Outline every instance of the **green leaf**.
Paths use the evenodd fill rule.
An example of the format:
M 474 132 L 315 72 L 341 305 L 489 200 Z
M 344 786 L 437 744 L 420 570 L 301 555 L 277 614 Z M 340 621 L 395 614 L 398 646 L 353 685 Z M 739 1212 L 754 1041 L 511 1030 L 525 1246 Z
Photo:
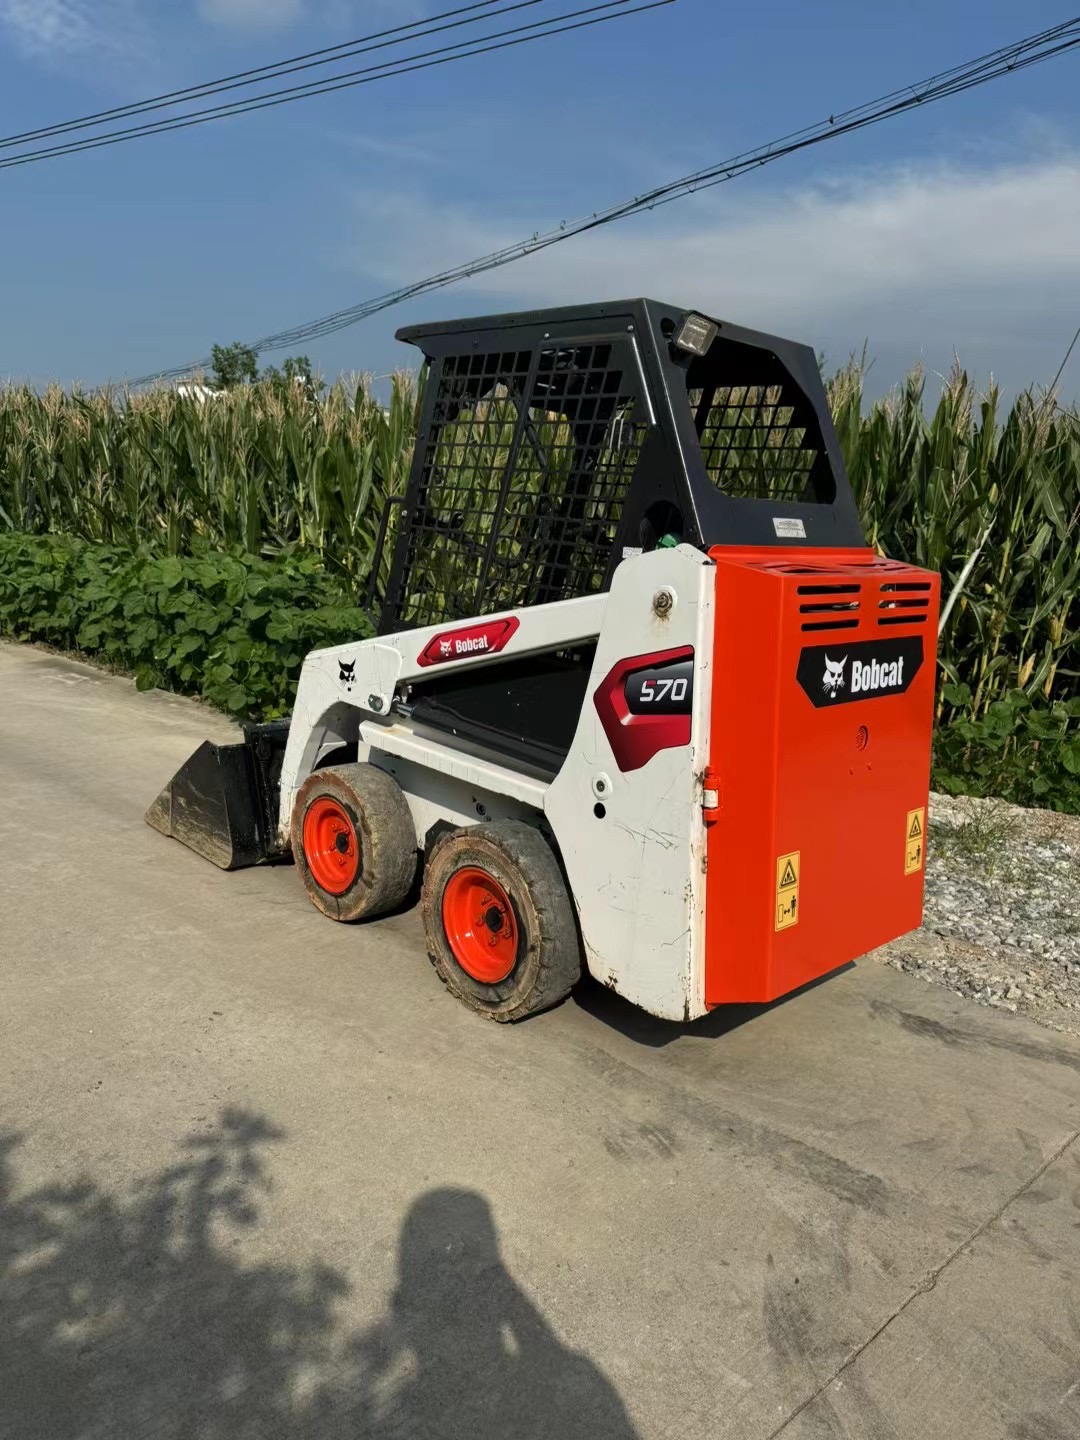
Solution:
M 226 705 L 230 712 L 237 715 L 242 715 L 246 713 L 250 697 L 244 687 L 238 684 L 233 684 L 227 690 L 224 697 Z
M 172 589 L 179 585 L 183 578 L 183 568 L 179 560 L 174 557 L 168 557 L 159 562 L 158 571 L 161 584 L 168 589 Z
M 283 641 L 292 638 L 295 633 L 295 626 L 290 616 L 285 613 L 278 613 L 272 621 L 267 624 L 265 632 L 268 639 L 276 641 Z
M 966 683 L 952 683 L 942 687 L 942 695 L 947 704 L 957 707 L 964 707 L 971 703 L 972 698 L 972 691 Z

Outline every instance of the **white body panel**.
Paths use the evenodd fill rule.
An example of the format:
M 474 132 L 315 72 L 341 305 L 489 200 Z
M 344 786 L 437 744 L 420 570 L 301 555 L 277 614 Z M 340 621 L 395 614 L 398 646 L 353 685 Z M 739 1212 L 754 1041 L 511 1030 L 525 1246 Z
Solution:
M 704 1014 L 705 832 L 702 814 L 702 777 L 706 762 L 712 672 L 713 566 L 706 556 L 686 546 L 655 551 L 620 565 L 614 575 L 607 621 L 601 631 L 589 691 L 572 748 L 544 800 L 545 811 L 557 838 L 578 911 L 587 961 L 591 974 L 652 1014 L 679 1020 Z M 638 769 L 621 774 L 591 696 L 616 664 L 625 658 L 686 645 L 695 647 L 695 681 L 690 746 L 661 750 Z M 675 603 L 665 619 L 653 613 L 653 596 L 664 587 L 675 593 Z M 605 819 L 594 817 L 596 776 L 603 776 Z
M 431 828 L 441 820 L 458 827 L 493 819 L 533 819 L 542 809 L 547 782 L 508 767 L 501 757 L 487 758 L 474 748 L 466 752 L 456 747 L 448 736 L 400 722 L 392 725 L 363 724 L 358 759 L 376 764 L 396 778 L 407 796 L 417 833 L 417 846 L 422 847 Z
M 287 846 L 295 792 L 320 761 L 339 746 L 356 744 L 358 756 L 395 775 L 407 797 L 420 848 L 438 821 L 458 827 L 507 817 L 548 823 L 558 845 L 579 919 L 587 965 L 598 979 L 653 1014 L 676 1020 L 704 1014 L 704 833 L 701 805 L 711 693 L 713 568 L 707 557 L 687 545 L 629 558 L 617 568 L 610 593 L 438 625 L 315 652 L 305 659 L 282 768 L 279 838 Z M 407 683 L 433 673 L 420 659 L 436 637 L 504 618 L 519 622 L 499 654 L 472 653 L 441 662 L 439 672 L 597 640 L 597 652 L 573 743 L 556 778 L 414 721 L 391 708 Z M 621 773 L 591 697 L 617 663 L 631 657 L 693 645 L 695 660 L 691 744 L 659 751 L 638 769 Z M 655 612 L 652 598 L 666 588 L 675 600 L 665 615 Z M 599 819 L 593 810 L 601 798 L 606 814 Z
M 467 627 L 470 621 L 446 623 L 309 653 L 303 666 L 281 774 L 279 841 L 287 846 L 293 804 L 297 790 L 324 754 L 345 743 L 379 747 L 379 734 L 423 733 L 389 712 L 396 688 L 429 672 L 418 660 L 432 639 L 442 633 Z M 518 621 L 518 627 L 498 657 L 508 658 L 592 639 L 599 633 L 609 597 L 605 594 L 483 617 L 484 623 L 506 617 Z M 474 747 L 454 751 L 446 735 L 438 735 L 438 751 L 454 752 L 453 772 L 464 785 L 487 789 L 493 782 L 498 794 L 500 783 L 515 784 L 520 771 L 509 771 L 504 762 L 491 767 Z M 447 661 L 439 673 L 492 662 L 491 654 L 474 653 Z M 530 802 L 539 805 L 539 797 L 531 793 Z M 427 830 L 417 828 L 421 843 Z M 345 679 L 342 667 L 352 667 Z M 506 793 L 519 795 L 513 787 Z

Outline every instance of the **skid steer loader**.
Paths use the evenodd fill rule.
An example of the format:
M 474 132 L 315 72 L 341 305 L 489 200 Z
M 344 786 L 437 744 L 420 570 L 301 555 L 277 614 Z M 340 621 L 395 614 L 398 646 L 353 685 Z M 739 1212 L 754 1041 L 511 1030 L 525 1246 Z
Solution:
M 449 990 L 488 1018 L 514 1021 L 564 998 L 584 966 L 603 983 L 660 1018 L 690 1020 L 723 1003 L 772 1000 L 921 923 L 939 584 L 937 575 L 881 557 L 866 545 L 811 349 L 650 300 L 633 300 L 412 327 L 398 333 L 423 351 L 430 368 L 407 493 L 387 503 L 372 569 L 376 637 L 308 655 L 290 722 L 246 727 L 242 744 L 201 747 L 150 807 L 148 822 L 227 870 L 290 854 L 314 906 L 335 921 L 363 921 L 402 905 L 423 865 L 422 908 L 430 957 Z

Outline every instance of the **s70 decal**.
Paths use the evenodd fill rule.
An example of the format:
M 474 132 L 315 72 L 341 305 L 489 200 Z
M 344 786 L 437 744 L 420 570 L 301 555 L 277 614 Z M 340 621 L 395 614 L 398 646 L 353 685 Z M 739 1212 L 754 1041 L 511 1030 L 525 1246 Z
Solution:
M 631 657 L 618 661 L 593 695 L 594 704 L 618 768 L 624 772 L 641 768 L 660 750 L 689 745 L 691 736 L 694 677 L 694 652 L 691 646 Z
M 631 672 L 625 683 L 625 693 L 628 708 L 631 714 L 655 714 L 676 715 L 692 713 L 693 663 L 692 658 L 669 660 L 649 668 Z

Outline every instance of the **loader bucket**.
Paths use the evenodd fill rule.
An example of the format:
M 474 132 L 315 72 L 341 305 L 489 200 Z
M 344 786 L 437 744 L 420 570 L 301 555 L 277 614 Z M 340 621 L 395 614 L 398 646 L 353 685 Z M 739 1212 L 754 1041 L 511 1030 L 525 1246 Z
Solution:
M 244 742 L 219 746 L 205 741 L 184 764 L 146 812 L 146 822 L 161 833 L 178 840 L 224 871 L 250 866 L 284 852 L 276 837 L 281 764 L 289 728 L 288 720 L 244 726 Z
M 257 792 L 249 746 L 243 743 L 223 746 L 204 742 L 177 772 L 146 812 L 146 822 L 164 835 L 175 838 L 224 871 L 255 865 L 267 853 L 261 831 Z

